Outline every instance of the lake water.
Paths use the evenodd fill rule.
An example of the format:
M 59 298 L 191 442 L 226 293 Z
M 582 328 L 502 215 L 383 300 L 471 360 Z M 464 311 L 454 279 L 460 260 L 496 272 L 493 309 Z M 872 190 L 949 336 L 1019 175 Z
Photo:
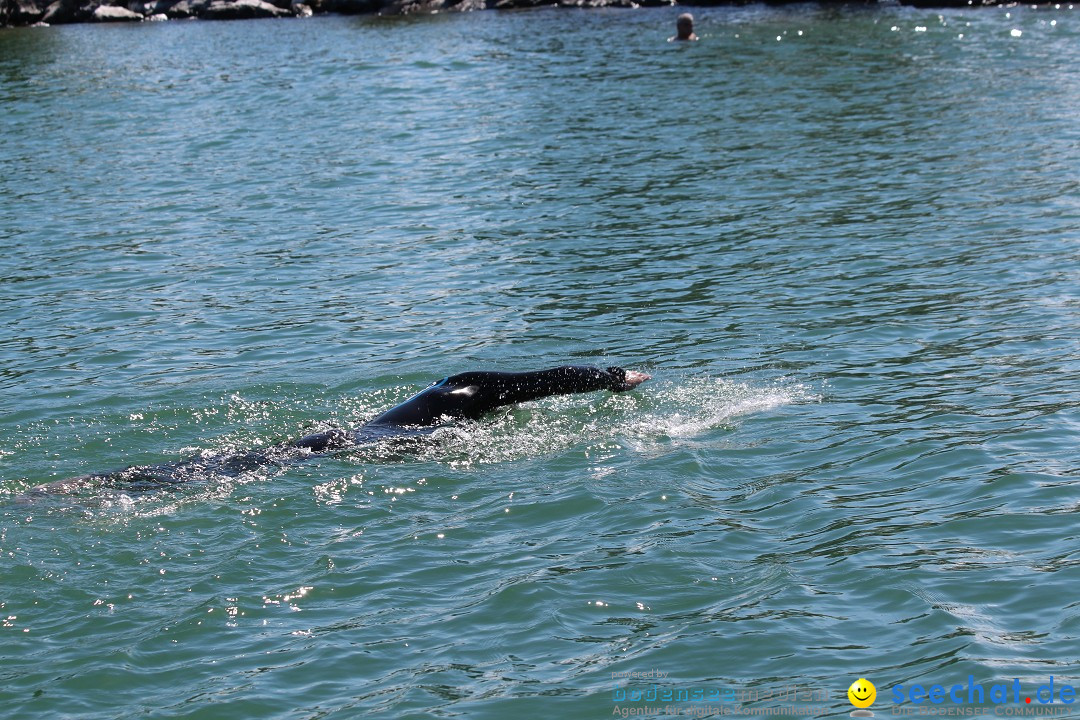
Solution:
M 1056 689 L 1080 682 L 1080 529 L 1080 13 L 1067 6 L 948 10 L 750 6 L 696 10 L 700 43 L 668 44 L 678 10 L 490 12 L 413 18 L 323 17 L 307 20 L 57 27 L 0 31 L 0 703 L 12 718 L 602 717 L 655 705 L 648 692 L 698 691 L 712 702 L 675 704 L 682 712 L 774 710 L 777 717 L 847 715 L 847 686 L 862 676 L 878 685 L 877 715 L 893 714 L 893 686 L 1020 683 L 1027 698 L 1053 676 Z M 234 477 L 208 477 L 179 491 L 132 495 L 106 490 L 26 501 L 29 487 L 81 474 L 262 446 L 335 425 L 354 426 L 441 376 L 472 369 L 532 370 L 566 363 L 621 364 L 656 376 L 636 393 L 553 397 L 441 431 L 414 446 L 376 446 Z

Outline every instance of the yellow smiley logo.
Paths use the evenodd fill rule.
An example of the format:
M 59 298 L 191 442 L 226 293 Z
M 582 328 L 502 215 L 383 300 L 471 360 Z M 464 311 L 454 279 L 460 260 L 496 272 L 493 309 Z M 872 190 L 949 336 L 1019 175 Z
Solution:
M 872 683 L 864 678 L 859 678 L 848 688 L 848 697 L 853 706 L 860 708 L 866 708 L 872 705 L 876 698 L 876 688 Z

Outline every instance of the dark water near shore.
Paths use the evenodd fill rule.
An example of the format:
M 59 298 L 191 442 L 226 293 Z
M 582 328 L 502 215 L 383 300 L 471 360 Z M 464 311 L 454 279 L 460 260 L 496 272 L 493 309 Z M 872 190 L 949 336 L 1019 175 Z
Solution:
M 1080 14 L 1066 6 L 952 11 L 751 7 L 697 10 L 701 43 L 666 44 L 677 10 L 496 12 L 454 16 L 65 27 L 0 31 L 0 704 L 11 717 L 612 717 L 614 673 L 662 671 L 666 689 L 729 688 L 760 693 L 756 708 L 792 705 L 760 696 L 794 686 L 828 694 L 815 714 L 847 714 L 846 687 L 861 675 L 878 684 L 877 715 L 890 715 L 892 685 L 975 682 L 1078 683 L 1080 487 Z M 108 492 L 24 503 L 17 497 L 32 486 L 70 476 L 210 452 L 255 448 L 331 425 L 354 425 L 444 374 L 478 368 L 525 369 L 568 363 L 624 364 L 656 375 L 639 393 L 555 398 L 444 431 L 412 447 L 374 447 L 147 497 Z

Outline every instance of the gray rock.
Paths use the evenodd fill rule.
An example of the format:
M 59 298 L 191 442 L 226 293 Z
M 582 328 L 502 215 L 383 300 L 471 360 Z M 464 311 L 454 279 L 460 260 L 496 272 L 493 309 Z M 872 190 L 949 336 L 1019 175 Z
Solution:
M 262 0 L 213 0 L 201 10 L 199 17 L 204 19 L 225 20 L 280 17 L 290 15 L 289 11 L 282 9 Z
M 381 7 L 380 14 L 387 15 L 401 15 L 430 14 L 439 12 L 445 9 L 449 0 L 391 0 Z
M 0 0 L 0 26 L 9 25 L 28 25 L 38 22 L 42 17 L 45 11 L 45 4 L 36 2 L 32 0 Z
M 144 16 L 126 8 L 117 6 L 102 5 L 95 8 L 92 14 L 92 19 L 96 22 L 141 22 Z
M 183 19 L 197 17 L 208 3 L 208 0 L 162 0 L 155 5 L 154 14 L 159 13 L 164 13 L 171 19 Z
M 553 5 L 558 4 L 559 0 L 496 0 L 493 6 L 498 9 L 525 8 L 535 7 L 543 5 Z
M 46 8 L 41 21 L 51 25 L 85 21 L 89 13 L 83 13 L 75 0 L 55 0 Z

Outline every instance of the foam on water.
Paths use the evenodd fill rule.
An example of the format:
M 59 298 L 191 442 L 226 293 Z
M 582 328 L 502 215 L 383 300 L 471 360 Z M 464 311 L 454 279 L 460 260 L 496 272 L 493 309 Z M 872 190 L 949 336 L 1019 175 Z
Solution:
M 555 454 L 576 446 L 609 443 L 623 444 L 634 452 L 646 453 L 706 434 L 711 431 L 728 427 L 740 416 L 801 402 L 819 399 L 805 384 L 778 382 L 772 385 L 760 386 L 704 376 L 689 376 L 649 382 L 633 393 L 582 396 L 574 395 L 547 399 L 507 410 L 492 419 L 474 423 L 462 423 L 438 429 L 431 438 L 438 441 L 424 445 L 416 456 L 420 459 L 448 462 L 456 466 L 491 463 Z

